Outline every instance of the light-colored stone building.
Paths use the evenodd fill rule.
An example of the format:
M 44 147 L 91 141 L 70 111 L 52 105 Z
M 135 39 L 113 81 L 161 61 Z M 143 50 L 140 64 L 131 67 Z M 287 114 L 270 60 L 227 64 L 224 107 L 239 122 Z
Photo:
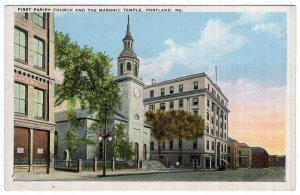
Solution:
M 143 88 L 145 84 L 143 82 L 138 76 L 139 72 L 139 60 L 136 54 L 133 49 L 133 44 L 134 40 L 132 37 L 130 30 L 129 15 L 126 33 L 125 37 L 123 39 L 123 50 L 120 54 L 118 58 L 118 76 L 114 79 L 118 83 L 121 90 L 122 100 L 122 107 L 120 110 L 121 114 L 128 118 L 128 137 L 129 141 L 133 142 L 135 147 L 138 149 L 139 153 L 138 152 L 139 159 L 145 160 L 149 159 L 150 153 L 150 129 L 144 123 L 144 106 L 143 102 L 144 96 L 144 92 Z
M 70 154 L 67 150 L 65 139 L 65 135 L 68 130 L 73 129 L 78 131 L 80 137 L 88 137 L 95 141 L 95 145 L 81 146 L 72 154 L 72 160 L 76 160 L 80 159 L 85 160 L 89 159 L 90 160 L 95 158 L 96 156 L 99 160 L 103 160 L 103 142 L 99 140 L 99 134 L 93 132 L 89 130 L 93 122 L 95 122 L 95 118 L 93 115 L 89 115 L 84 111 L 79 108 L 76 109 L 76 114 L 80 124 L 78 127 L 72 127 L 67 117 L 67 111 L 65 110 L 56 112 L 55 115 L 56 127 L 55 154 L 55 158 L 61 160 L 66 160 Z M 115 111 L 114 112 L 113 117 L 107 118 L 107 132 L 112 134 L 114 128 L 116 124 L 121 123 L 125 124 L 126 128 L 128 127 L 128 120 L 126 117 Z M 108 152 L 107 158 L 109 161 L 113 157 Z
M 14 165 L 15 171 L 44 172 L 48 173 L 52 170 L 54 161 L 54 131 L 55 127 L 53 110 L 54 106 L 54 81 L 53 77 L 54 63 L 54 22 L 53 13 L 16 13 L 14 20 L 14 114 Z
M 159 82 L 152 81 L 152 84 L 144 86 L 144 99 L 145 111 L 153 111 L 157 109 L 166 110 L 182 110 L 190 112 L 196 115 L 200 115 L 205 121 L 206 127 L 204 134 L 204 136 L 196 138 L 193 140 L 182 140 L 182 143 L 177 139 L 167 141 L 162 146 L 162 160 L 171 164 L 175 165 L 176 162 L 180 162 L 180 146 L 183 150 L 183 164 L 187 165 L 191 164 L 193 160 L 198 160 L 203 168 L 211 169 L 212 168 L 216 168 L 222 164 L 227 162 L 228 117 L 228 100 L 217 85 L 204 73 L 195 74 Z M 157 142 L 153 136 L 151 136 L 151 159 L 158 159 L 157 147 Z

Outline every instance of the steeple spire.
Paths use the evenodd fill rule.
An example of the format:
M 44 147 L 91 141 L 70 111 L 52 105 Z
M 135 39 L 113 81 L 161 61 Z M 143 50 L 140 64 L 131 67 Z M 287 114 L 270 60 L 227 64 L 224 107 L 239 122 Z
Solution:
M 123 41 L 126 40 L 132 40 L 133 42 L 133 39 L 131 35 L 130 28 L 130 19 L 128 14 L 128 20 L 126 34 L 123 40 Z
M 134 41 L 131 35 L 130 28 L 130 19 L 128 14 L 128 19 L 126 32 L 125 36 L 122 41 L 123 41 L 123 46 L 124 46 L 123 50 L 120 54 L 118 58 L 118 75 L 120 75 L 129 74 L 133 76 L 138 77 L 139 65 L 139 59 L 138 59 L 136 54 L 133 49 L 133 43 Z

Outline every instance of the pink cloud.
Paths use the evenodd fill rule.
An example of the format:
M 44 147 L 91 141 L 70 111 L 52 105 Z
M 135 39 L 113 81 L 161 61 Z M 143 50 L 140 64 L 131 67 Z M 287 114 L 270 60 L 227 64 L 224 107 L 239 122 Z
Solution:
M 259 85 L 255 83 L 249 83 L 246 79 L 241 79 L 234 83 L 218 83 L 229 100 L 229 108 L 231 112 L 229 115 L 229 136 L 233 137 L 241 142 L 245 142 L 252 146 L 258 146 L 263 147 L 271 154 L 285 154 L 285 117 L 286 87 L 270 87 Z

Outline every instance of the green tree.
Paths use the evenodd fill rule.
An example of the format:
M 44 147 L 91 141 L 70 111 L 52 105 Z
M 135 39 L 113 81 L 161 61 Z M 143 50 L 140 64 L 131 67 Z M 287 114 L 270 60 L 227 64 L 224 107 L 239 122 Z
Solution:
M 88 115 L 92 115 L 95 124 L 92 129 L 97 133 L 106 135 L 107 125 L 107 118 L 112 116 L 114 108 L 120 108 L 121 104 L 121 97 L 118 95 L 120 90 L 117 83 L 114 80 L 111 71 L 111 60 L 105 53 L 99 52 L 93 52 L 93 49 L 87 46 L 81 48 L 76 42 L 72 42 L 67 34 L 66 35 L 56 32 L 55 36 L 56 38 L 55 65 L 63 74 L 63 81 L 55 86 L 56 100 L 55 105 L 58 105 L 65 101 L 70 102 L 68 112 L 69 112 L 68 117 L 73 117 L 70 121 L 76 121 L 77 117 L 74 111 L 76 107 L 80 106 Z M 104 162 L 106 162 L 106 144 L 104 141 Z M 106 175 L 106 166 L 103 167 L 103 175 Z
M 74 112 L 75 107 L 80 106 L 82 110 L 85 110 L 87 114 L 93 114 L 97 128 L 91 128 L 99 132 L 102 130 L 107 118 L 112 115 L 114 108 L 120 108 L 121 103 L 121 99 L 118 94 L 119 90 L 118 84 L 114 80 L 111 71 L 111 60 L 108 56 L 101 52 L 93 52 L 92 48 L 85 46 L 82 48 L 75 42 L 72 43 L 67 33 L 66 35 L 56 32 L 56 39 L 55 62 L 56 66 L 63 74 L 63 79 L 62 83 L 57 83 L 55 87 L 56 97 L 55 105 L 58 105 L 65 101 L 67 101 L 69 105 L 68 114 L 70 120 L 76 120 L 76 115 Z
M 77 130 L 70 129 L 66 131 L 65 136 L 65 141 L 66 147 L 69 152 L 70 158 L 68 159 L 69 161 L 68 165 L 70 165 L 70 163 L 72 156 L 77 149 L 81 146 L 87 145 L 91 145 L 95 143 L 85 135 L 82 137 L 81 138 Z
M 180 164 L 183 165 L 183 151 L 182 142 L 184 139 L 187 140 L 196 139 L 200 136 L 202 136 L 204 131 L 205 125 L 204 121 L 201 117 L 197 115 L 193 115 L 189 112 L 188 112 L 181 110 L 178 110 L 174 111 L 170 111 L 170 114 L 172 119 L 173 127 L 173 131 L 172 135 L 175 137 L 178 137 L 180 145 L 179 150 L 180 148 Z
M 146 119 L 146 121 L 145 122 L 151 126 L 151 132 L 152 134 L 155 138 L 157 140 L 158 152 L 159 162 L 161 159 L 161 142 L 165 140 L 169 139 L 173 137 L 172 133 L 173 133 L 172 129 L 174 128 L 173 125 L 171 117 L 170 112 L 165 111 L 161 110 L 156 110 L 158 111 L 154 112 L 149 111 L 145 113 Z
M 108 145 L 108 150 L 114 155 L 112 156 L 118 159 L 124 159 L 128 160 L 132 159 L 132 158 L 134 154 L 133 148 L 133 144 L 126 139 L 125 126 L 123 123 L 119 123 L 114 127 L 113 131 L 112 142 L 111 141 Z
M 182 140 L 185 139 L 189 140 L 190 139 L 196 138 L 203 135 L 204 129 L 205 128 L 204 121 L 200 116 L 193 115 L 189 112 L 181 110 L 177 110 L 167 111 L 158 110 L 155 112 L 148 111 L 145 115 L 146 117 L 146 121 L 151 127 L 151 132 L 157 141 L 158 147 L 158 155 L 161 160 L 161 149 L 160 145 L 162 141 L 169 139 L 170 140 L 178 137 L 180 143 L 182 143 Z M 182 165 L 182 156 L 183 150 L 182 145 L 180 146 L 181 162 Z

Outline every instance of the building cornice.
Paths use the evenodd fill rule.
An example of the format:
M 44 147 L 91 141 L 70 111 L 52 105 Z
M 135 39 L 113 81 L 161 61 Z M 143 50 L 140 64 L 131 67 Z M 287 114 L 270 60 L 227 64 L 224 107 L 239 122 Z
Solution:
M 205 89 L 199 89 L 197 90 L 189 91 L 176 93 L 163 96 L 159 96 L 151 98 L 146 98 L 144 99 L 144 103 L 147 104 L 155 102 L 162 102 L 168 100 L 176 100 L 190 97 L 196 94 L 199 95 L 204 95 Z
M 131 74 L 127 74 L 125 75 L 121 75 L 114 78 L 115 81 L 119 83 L 120 82 L 127 81 L 131 81 L 143 87 L 146 85 L 143 83 L 143 81 L 136 77 L 129 75 Z
M 213 85 L 216 89 L 223 97 L 227 102 L 229 102 L 225 95 L 223 93 L 220 89 L 218 85 L 214 83 L 211 79 L 206 73 L 202 72 L 203 73 L 198 73 L 185 76 L 176 78 L 156 83 L 149 85 L 145 85 L 144 89 L 150 88 L 163 85 L 170 84 L 183 81 L 197 78 L 202 77 L 206 77 Z
M 36 129 L 45 130 L 55 130 L 55 123 L 50 122 L 46 121 L 34 120 L 15 116 L 14 119 L 14 126 L 17 127 L 23 127 Z
M 37 75 L 39 75 L 41 77 L 46 78 L 50 81 L 54 81 L 55 79 L 50 77 L 50 76 L 46 74 L 42 74 L 37 71 L 33 70 L 35 69 L 30 67 L 25 66 L 21 66 L 15 63 L 14 66 L 16 68 L 18 68 L 31 73 Z

